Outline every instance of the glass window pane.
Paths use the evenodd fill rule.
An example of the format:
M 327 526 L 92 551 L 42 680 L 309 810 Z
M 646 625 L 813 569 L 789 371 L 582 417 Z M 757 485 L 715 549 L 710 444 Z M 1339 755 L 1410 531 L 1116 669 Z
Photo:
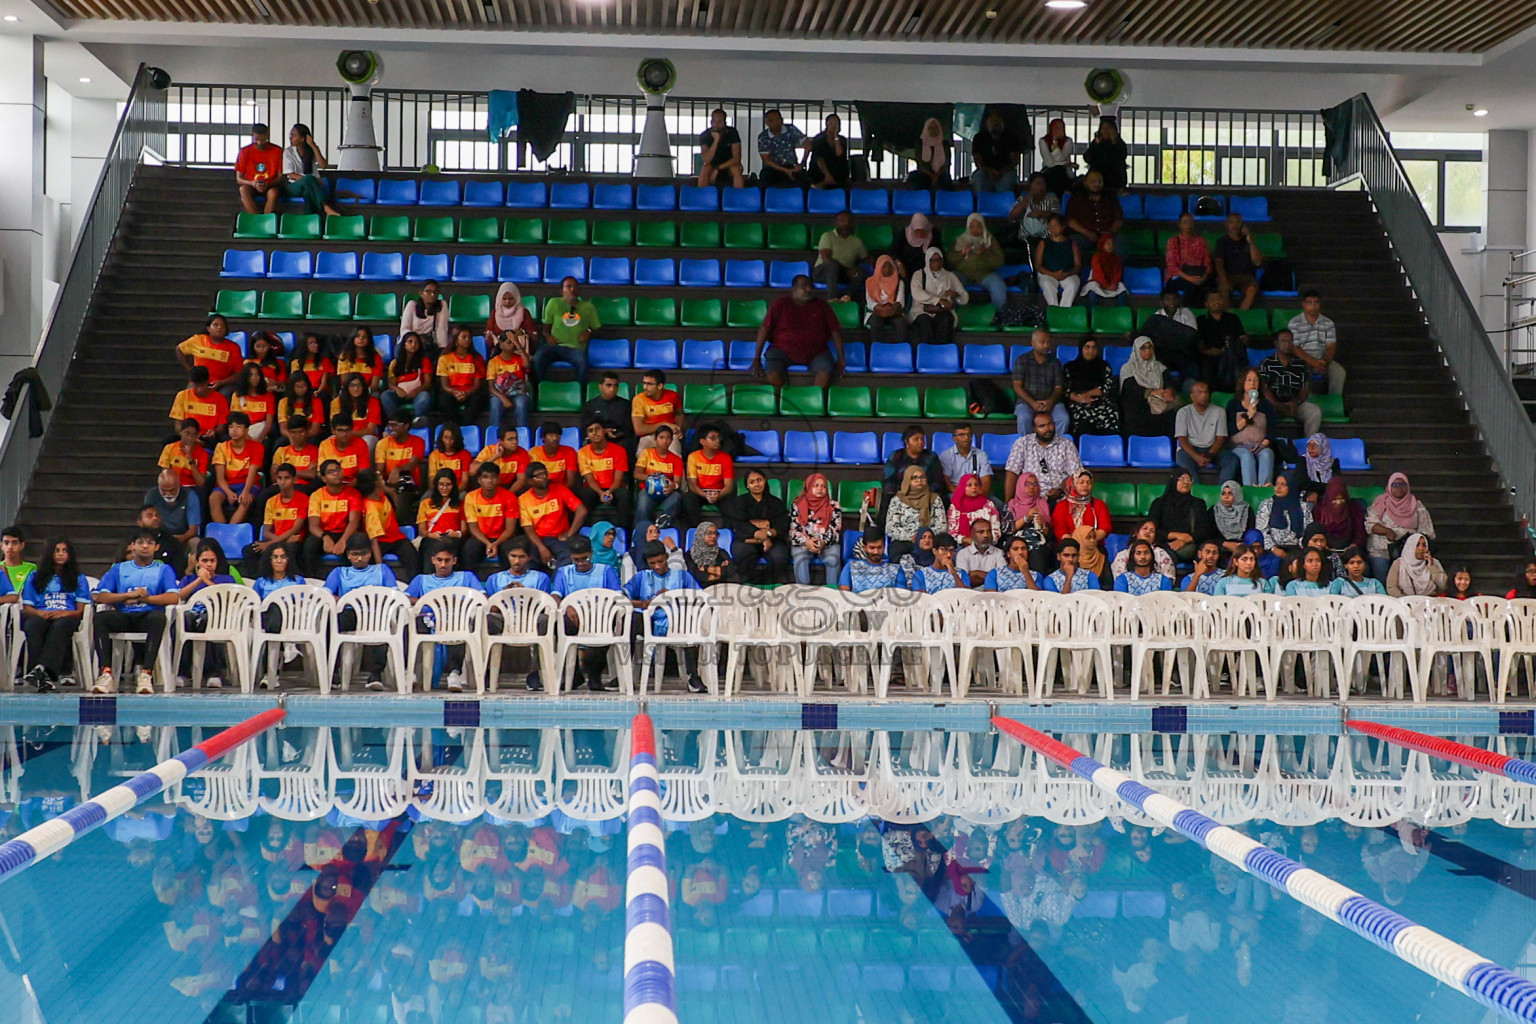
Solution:
M 1392 146 L 1397 149 L 1483 151 L 1485 136 L 1481 133 L 1446 132 L 1389 132 L 1389 138 Z
M 1438 224 L 1438 165 L 1437 161 L 1421 160 L 1411 160 L 1402 162 L 1412 185 L 1432 224 Z
M 1283 185 L 1293 187 L 1312 187 L 1327 184 L 1322 169 L 1322 161 L 1318 159 L 1287 159 Z
M 1221 160 L 1221 182 L 1226 185 L 1243 186 L 1260 186 L 1267 185 L 1267 160 L 1255 157 L 1232 158 L 1226 157 Z
M 1480 162 L 1464 161 L 1447 161 L 1445 165 L 1445 225 L 1449 227 L 1483 227 L 1484 211 L 1483 188 L 1483 166 Z
M 1172 184 L 1215 184 L 1215 152 L 1211 150 L 1169 150 L 1162 151 L 1162 182 Z

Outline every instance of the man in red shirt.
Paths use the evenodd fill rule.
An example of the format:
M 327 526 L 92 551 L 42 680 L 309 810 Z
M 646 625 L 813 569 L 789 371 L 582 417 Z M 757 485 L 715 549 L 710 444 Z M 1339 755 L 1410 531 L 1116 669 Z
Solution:
M 601 423 L 593 422 L 586 427 L 587 444 L 578 452 L 578 467 L 582 480 L 576 492 L 596 520 L 605 520 L 617 526 L 628 527 L 630 522 L 631 504 L 629 490 L 626 484 L 629 467 L 628 454 L 623 448 L 607 439 L 606 431 Z
M 552 482 L 548 470 L 542 463 L 535 462 L 530 465 L 527 476 L 530 486 L 518 498 L 519 516 L 526 528 L 526 534 L 543 564 L 549 569 L 571 563 L 570 540 L 578 532 L 586 517 L 586 507 L 564 483 Z
M 488 560 L 503 569 L 507 568 L 506 546 L 520 524 L 518 499 L 500 484 L 501 472 L 495 461 L 479 464 L 476 476 L 479 487 L 466 493 L 463 503 L 464 517 L 468 535 L 463 542 L 464 567 L 473 573 Z
M 768 380 L 778 388 L 785 384 L 787 368 L 791 365 L 807 364 L 815 376 L 815 386 L 826 389 L 846 364 L 839 324 L 829 304 L 815 296 L 811 277 L 799 274 L 793 280 L 790 295 L 782 296 L 773 303 L 758 332 L 751 371 L 754 376 L 762 376 L 766 367 Z
M 338 414 L 331 419 L 332 436 L 319 444 L 318 456 L 322 462 L 336 460 L 342 469 L 344 482 L 350 485 L 355 481 L 359 472 L 372 464 L 372 456 L 365 441 L 353 433 L 354 420 L 345 414 Z
M 268 126 L 260 122 L 252 126 L 252 143 L 240 149 L 235 162 L 235 172 L 243 209 L 248 213 L 254 214 L 259 212 L 272 213 L 283 194 L 282 148 L 271 144 Z M 258 196 L 264 197 L 264 208 L 259 211 L 256 204 Z
M 541 425 L 542 447 L 535 447 L 530 454 L 531 460 L 543 464 L 551 480 L 563 484 L 568 488 L 574 488 L 578 481 L 578 453 L 570 447 L 561 444 L 562 429 L 558 423 L 550 422 Z
M 266 499 L 261 518 L 260 539 L 246 547 L 243 553 L 241 568 L 247 579 L 255 579 L 259 574 L 259 565 L 262 554 L 275 544 L 281 542 L 287 545 L 292 557 L 296 557 L 308 531 L 308 496 L 296 488 L 297 475 L 291 463 L 275 464 L 271 471 L 275 489 Z M 299 567 L 293 566 L 290 571 L 297 574 Z
M 332 554 L 345 559 L 348 541 L 360 527 L 363 510 L 363 497 L 344 479 L 340 461 L 328 458 L 320 465 L 320 474 L 324 484 L 308 497 L 308 536 L 304 539 L 302 559 L 306 576 L 323 580 L 328 573 L 323 561 L 324 555 Z

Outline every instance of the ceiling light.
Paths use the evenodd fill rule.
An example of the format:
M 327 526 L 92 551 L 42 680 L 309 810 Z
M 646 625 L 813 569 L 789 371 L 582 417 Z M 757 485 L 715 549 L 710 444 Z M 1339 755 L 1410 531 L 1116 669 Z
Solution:
M 1086 0 L 1046 0 L 1045 5 L 1048 8 L 1058 10 L 1076 10 L 1081 9 L 1087 6 Z
M 1489 111 L 1485 108 L 1478 108 L 1472 111 L 1474 117 L 1483 117 L 1487 115 Z
M 997 18 L 998 12 L 994 9 L 989 9 L 985 11 L 985 17 L 990 20 Z
M 14 15 L 5 15 L 2 19 L 6 22 L 10 22 L 12 23 L 21 21 L 19 17 Z
M 88 77 L 83 76 L 78 79 L 79 83 L 83 84 L 87 84 L 91 83 L 92 79 Z

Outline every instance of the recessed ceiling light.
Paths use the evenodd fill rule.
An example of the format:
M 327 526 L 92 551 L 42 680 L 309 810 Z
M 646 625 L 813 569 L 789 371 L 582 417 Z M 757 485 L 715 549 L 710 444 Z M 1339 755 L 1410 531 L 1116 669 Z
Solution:
M 82 84 L 88 84 L 93 80 L 89 77 L 82 76 L 77 80 Z
M 1486 108 L 1478 108 L 1473 111 L 1473 116 L 1478 117 L 1485 117 L 1489 112 Z
M 994 9 L 989 9 L 985 11 L 985 16 L 988 20 L 997 18 L 998 12 Z
M 2 19 L 6 22 L 10 22 L 12 23 L 21 21 L 19 17 L 14 15 L 5 15 Z
M 1086 0 L 1046 0 L 1045 5 L 1047 8 L 1059 10 L 1074 10 L 1081 9 L 1087 6 Z

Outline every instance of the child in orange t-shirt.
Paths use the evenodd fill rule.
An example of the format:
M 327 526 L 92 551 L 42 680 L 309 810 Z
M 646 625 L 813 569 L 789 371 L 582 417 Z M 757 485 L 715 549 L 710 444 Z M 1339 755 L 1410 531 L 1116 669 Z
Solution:
M 244 522 L 260 492 L 261 470 L 265 455 L 263 447 L 248 436 L 250 420 L 244 412 L 231 412 L 228 418 L 229 439 L 219 444 L 215 449 L 212 461 L 215 477 L 215 486 L 210 493 L 209 510 L 214 522 L 238 524 Z
M 686 487 L 681 500 L 680 513 L 683 524 L 692 527 L 699 523 L 704 505 L 716 505 L 734 492 L 734 464 L 730 456 L 721 450 L 721 439 L 718 429 L 707 428 L 698 437 L 700 448 L 689 455 L 686 461 Z
M 645 526 L 653 522 L 666 528 L 677 518 L 684 485 L 685 468 L 683 459 L 671 450 L 674 433 L 672 426 L 662 424 L 652 435 L 655 445 L 637 453 L 635 469 L 636 492 L 635 529 L 637 534 L 643 535 Z

